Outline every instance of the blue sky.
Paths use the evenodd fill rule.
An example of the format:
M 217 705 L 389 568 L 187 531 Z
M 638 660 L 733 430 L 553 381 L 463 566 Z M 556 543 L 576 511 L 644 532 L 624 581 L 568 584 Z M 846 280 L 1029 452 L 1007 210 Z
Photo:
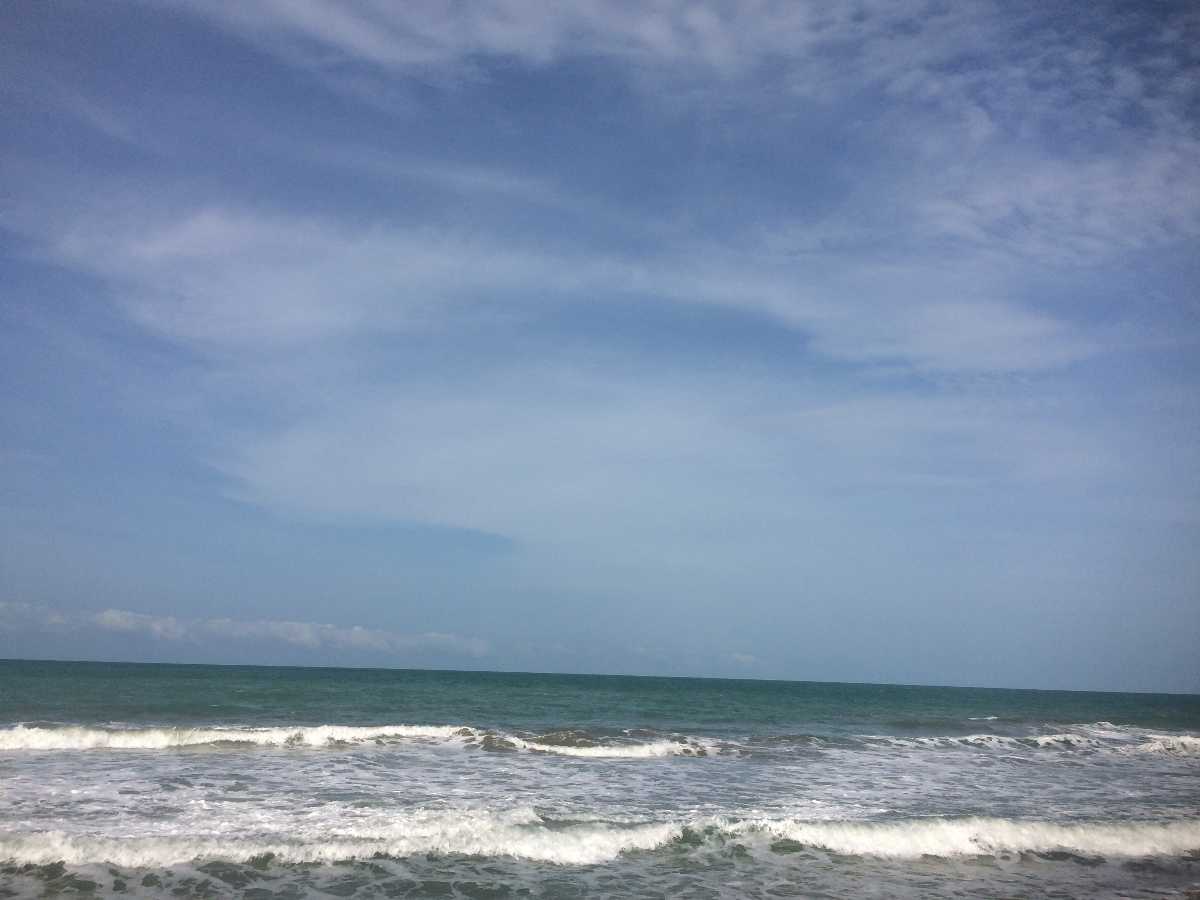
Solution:
M 0 504 L 0 655 L 617 672 L 1115 689 L 1200 691 L 1200 13 L 1189 3 L 565 3 L 180 3 L 6 4 L 0 12 Z

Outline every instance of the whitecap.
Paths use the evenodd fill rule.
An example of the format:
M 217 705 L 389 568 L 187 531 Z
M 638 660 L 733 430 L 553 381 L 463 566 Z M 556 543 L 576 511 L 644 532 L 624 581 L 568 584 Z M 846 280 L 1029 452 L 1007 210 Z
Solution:
M 1139 752 L 1189 756 L 1194 755 L 1200 755 L 1200 736 L 1188 735 L 1149 734 L 1146 741 L 1134 748 Z
M 652 849 L 678 839 L 682 828 L 671 823 L 615 824 L 596 822 L 550 827 L 531 809 L 523 808 L 508 813 L 468 810 L 415 811 L 396 815 L 387 823 L 348 828 L 331 822 L 319 837 L 310 830 L 303 836 L 238 836 L 230 834 L 90 835 L 57 830 L 0 835 L 0 858 L 22 864 L 44 865 L 60 862 L 70 865 L 101 863 L 134 868 L 162 868 L 200 860 L 246 862 L 267 857 L 285 863 L 327 863 L 384 856 L 397 858 L 425 854 L 457 854 L 488 857 L 505 856 L 563 865 L 591 865 L 607 862 L 628 851 Z
M 466 744 L 482 741 L 497 747 L 581 758 L 644 759 L 678 756 L 704 756 L 716 750 L 716 746 L 694 738 L 679 738 L 657 741 L 576 745 L 545 742 L 461 725 L 417 725 L 405 724 L 370 726 L 321 725 L 316 726 L 179 728 L 175 727 L 130 728 L 73 726 L 52 727 L 19 724 L 0 730 L 0 750 L 71 751 L 94 750 L 160 750 L 228 744 L 270 747 L 329 747 L 412 741 L 430 741 Z
M 1063 824 L 994 818 L 932 819 L 883 822 L 814 822 L 794 820 L 748 820 L 727 826 L 731 833 L 761 832 L 809 846 L 842 854 L 897 858 L 972 856 L 1064 851 L 1084 855 L 1115 857 L 1177 856 L 1200 850 L 1200 821 L 1181 821 L 1161 823 L 1081 823 Z
M 694 739 L 685 741 L 664 740 L 642 743 L 614 744 L 600 744 L 589 746 L 573 746 L 543 743 L 515 738 L 509 738 L 518 748 L 538 752 L 575 757 L 615 759 L 636 759 L 657 758 L 673 756 L 705 756 L 713 749 L 709 744 Z
M 47 727 L 20 724 L 0 730 L 0 750 L 33 750 L 56 751 L 110 749 L 146 750 L 165 749 L 228 743 L 267 746 L 299 746 L 314 747 L 396 740 L 448 740 L 473 736 L 476 730 L 464 726 L 442 725 L 429 726 L 419 725 L 352 726 L 332 725 L 257 728 L 249 727 L 217 727 L 195 728 L 160 727 L 140 728 L 104 728 L 80 726 Z
M 680 840 L 687 832 L 709 840 L 761 836 L 845 855 L 903 859 L 1062 852 L 1091 856 L 1123 858 L 1184 855 L 1200 851 L 1200 821 L 1124 823 L 1098 822 L 1064 823 L 994 818 L 927 818 L 887 821 L 724 818 L 669 822 L 546 822 L 528 806 L 504 814 L 482 810 L 421 810 L 395 814 L 386 822 L 367 822 L 358 826 L 329 822 L 286 835 L 237 835 L 233 833 L 93 835 L 61 830 L 0 834 L 0 858 L 20 864 L 107 864 L 135 868 L 158 868 L 205 860 L 247 862 L 268 857 L 282 863 L 328 863 L 384 856 L 396 858 L 428 854 L 456 854 L 485 857 L 505 856 L 561 865 L 594 865 L 609 862 L 628 852 L 653 850 Z

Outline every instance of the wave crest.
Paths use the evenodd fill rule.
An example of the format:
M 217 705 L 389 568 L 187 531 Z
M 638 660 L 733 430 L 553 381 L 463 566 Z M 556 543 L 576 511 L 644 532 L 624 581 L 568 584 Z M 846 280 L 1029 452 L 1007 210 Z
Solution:
M 298 835 L 236 837 L 228 834 L 98 836 L 55 831 L 0 834 L 0 859 L 23 864 L 106 864 L 134 868 L 162 868 L 206 859 L 245 863 L 268 858 L 283 863 L 328 863 L 380 857 L 400 858 L 428 854 L 511 857 L 562 865 L 595 865 L 611 861 L 626 852 L 654 850 L 671 844 L 734 840 L 752 845 L 754 836 L 784 841 L 843 855 L 903 859 L 1064 852 L 1085 856 L 1127 858 L 1189 855 L 1200 851 L 1200 822 L 1116 823 L 1098 822 L 1065 824 L 994 818 L 915 819 L 888 821 L 810 821 L 791 819 L 718 819 L 650 823 L 549 822 L 527 807 L 501 813 L 482 810 L 429 810 L 398 813 L 385 824 L 357 827 L 336 823 Z
M 1095 726 L 1071 726 L 1072 731 L 1021 736 L 986 733 L 916 737 L 872 735 L 861 738 L 869 746 L 920 750 L 966 748 L 1017 750 L 1044 750 L 1131 753 L 1149 753 L 1177 755 L 1200 755 L 1200 736 L 1181 734 L 1175 735 L 1143 732 L 1135 729 L 1121 729 L 1108 723 L 1099 723 Z
M 1200 822 L 1190 821 L 1159 823 L 1090 823 L 1064 824 L 991 818 L 909 820 L 890 822 L 808 822 L 792 820 L 748 820 L 729 827 L 732 832 L 765 832 L 771 836 L 841 854 L 895 858 L 974 856 L 991 856 L 1009 853 L 1044 853 L 1060 851 L 1092 856 L 1117 857 L 1179 856 L 1200 850 Z
M 20 724 L 0 731 L 0 750 L 166 749 L 209 745 L 234 744 L 269 746 L 300 746 L 313 747 L 398 740 L 446 740 L 473 736 L 476 730 L 463 726 L 429 726 L 407 725 L 363 726 L 323 725 L 319 726 L 258 728 L 244 727 L 177 728 L 98 728 L 81 726 L 45 727 Z
M 948 750 L 957 748 L 991 750 L 1141 753 L 1200 757 L 1200 735 L 1153 733 L 1099 722 L 1095 725 L 1069 726 L 1070 731 L 1020 736 L 989 733 L 931 736 L 867 735 L 860 736 L 774 735 L 752 736 L 740 742 L 644 732 L 614 736 L 579 730 L 516 734 L 463 725 L 423 725 L 401 724 L 370 726 L 332 725 L 259 727 L 244 726 L 180 727 L 108 727 L 69 725 L 19 724 L 0 729 L 0 751 L 163 750 L 192 747 L 248 746 L 313 748 L 413 742 L 455 743 L 491 751 L 521 751 L 579 758 L 636 759 L 754 753 L 760 750 L 806 748 L 822 750 L 849 749 Z
M 461 725 L 408 725 L 354 726 L 332 725 L 257 728 L 251 727 L 166 728 L 106 728 L 79 726 L 50 727 L 21 724 L 0 730 L 0 750 L 69 751 L 94 750 L 156 750 L 225 745 L 276 747 L 329 747 L 414 741 L 453 742 L 489 750 L 517 750 L 583 758 L 640 759 L 673 756 L 705 756 L 715 748 L 695 738 L 679 737 L 638 742 L 609 743 L 589 739 L 581 733 L 556 733 L 528 738 Z
M 322 838 L 240 837 L 217 835 L 185 835 L 110 837 L 54 831 L 0 835 L 0 858 L 23 864 L 45 865 L 60 862 L 71 866 L 102 863 L 131 868 L 161 868 L 202 860 L 249 862 L 265 858 L 284 863 L 330 863 L 382 856 L 396 858 L 427 854 L 456 854 L 485 857 L 507 856 L 562 865 L 593 865 L 613 860 L 623 852 L 652 849 L 676 840 L 682 832 L 678 825 L 657 823 L 622 825 L 593 822 L 549 828 L 532 809 L 522 808 L 504 814 L 473 810 L 415 812 L 396 816 L 388 826 L 369 828 L 340 828 L 333 824 Z
M 1149 740 L 1136 749 L 1145 752 L 1158 753 L 1172 755 L 1200 755 L 1200 736 L 1186 735 L 1151 735 Z

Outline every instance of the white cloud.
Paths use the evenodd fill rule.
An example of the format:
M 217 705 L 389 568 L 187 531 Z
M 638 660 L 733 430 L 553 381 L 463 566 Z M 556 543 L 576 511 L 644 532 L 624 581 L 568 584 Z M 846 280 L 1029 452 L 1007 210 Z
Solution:
M 646 87 L 648 96 L 694 97 L 708 105 L 713 91 L 732 94 L 734 104 L 762 106 L 765 115 L 788 114 L 798 95 L 834 106 L 852 103 L 864 92 L 881 90 L 889 102 L 877 110 L 877 129 L 893 144 L 890 170 L 910 166 L 912 181 L 889 187 L 889 195 L 910 207 L 889 238 L 957 241 L 1045 262 L 1086 262 L 1124 251 L 1195 238 L 1200 232 L 1200 192 L 1186 187 L 1200 182 L 1200 141 L 1193 112 L 1200 99 L 1198 64 L 1188 48 L 1200 44 L 1200 17 L 1184 7 L 1109 12 L 1064 28 L 1058 14 L 988 2 L 938 4 L 927 2 L 857 4 L 753 2 L 659 3 L 587 2 L 546 5 L 506 1 L 433 8 L 420 4 L 346 6 L 321 3 L 203 6 L 203 11 L 244 35 L 274 47 L 308 48 L 299 56 L 309 64 L 333 56 L 402 75 L 416 68 L 474 66 L 481 55 L 514 58 L 534 67 L 569 57 L 608 59 Z M 874 217 L 857 210 L 854 228 L 871 231 Z
M 891 360 L 927 372 L 1026 372 L 1059 367 L 1092 356 L 1101 349 L 1099 345 L 1063 321 L 1007 303 L 978 300 L 955 301 L 945 300 L 904 304 L 889 320 L 867 319 L 817 332 L 818 344 L 833 356 L 866 362 Z
M 146 615 L 118 609 L 107 609 L 88 618 L 87 623 L 102 630 L 119 632 L 144 633 L 156 638 L 171 640 L 178 640 L 184 637 L 188 630 L 176 618 L 169 616 L 163 617 Z M 59 622 L 69 621 L 65 615 L 58 614 Z
M 269 217 L 205 208 L 175 219 L 126 229 L 85 218 L 58 243 L 58 258 L 113 279 L 126 310 L 145 327 L 179 340 L 235 349 L 313 341 L 354 333 L 376 334 L 420 328 L 467 304 L 501 311 L 488 296 L 503 296 L 502 314 L 533 319 L 554 300 L 590 304 L 611 296 L 638 297 L 647 303 L 695 303 L 725 307 L 768 318 L 812 338 L 814 347 L 837 359 L 895 364 L 926 371 L 1033 371 L 1065 365 L 1094 354 L 1100 348 L 1065 322 L 1031 312 L 1002 299 L 956 295 L 957 283 L 938 283 L 939 274 L 866 265 L 831 276 L 807 272 L 802 264 L 766 270 L 756 255 L 714 257 L 700 249 L 649 262 L 509 244 L 425 229 L 351 228 L 312 218 Z
M 17 631 L 30 626 L 64 624 L 65 620 L 61 613 L 38 605 L 24 602 L 6 601 L 0 601 L 0 631 Z
M 570 235 L 402 224 L 395 210 L 373 221 L 252 209 L 216 198 L 206 205 L 164 201 L 160 207 L 99 203 L 69 213 L 70 228 L 48 228 L 56 260 L 103 277 L 123 310 L 146 330 L 209 354 L 208 404 L 217 409 L 237 389 L 262 416 L 252 433 L 205 435 L 211 459 L 243 500 L 323 516 L 410 518 L 545 539 L 568 530 L 696 529 L 726 508 L 784 523 L 776 481 L 816 471 L 828 482 L 951 486 L 1095 477 L 1114 462 L 1094 433 L 1045 411 L 987 402 L 977 415 L 960 402 L 887 388 L 906 379 L 1051 374 L 1110 350 L 1110 341 L 1086 327 L 1086 295 L 1053 311 L 1013 299 L 1010 273 L 1025 266 L 1084 262 L 1193 237 L 1200 229 L 1200 202 L 1191 185 L 1196 153 L 1182 113 L 1193 89 L 1178 83 L 1179 50 L 1163 37 L 1164 74 L 1147 75 L 1150 58 L 1127 59 L 1100 36 L 1057 33 L 1040 23 L 1018 47 L 1013 29 L 1032 25 L 991 4 L 823 6 L 784 4 L 474 4 L 456 7 L 308 4 L 217 5 L 200 10 L 239 32 L 341 68 L 351 61 L 401 79 L 430 66 L 469 67 L 491 53 L 541 65 L 570 56 L 627 61 L 658 86 L 672 78 L 736 92 L 747 84 L 763 88 L 763 108 L 782 115 L 796 102 L 854 103 L 857 137 L 878 142 L 889 163 L 861 174 L 847 201 L 818 222 L 730 226 L 734 235 L 664 241 L 653 254 L 601 251 Z M 453 347 L 459 316 L 490 314 L 526 325 L 563 304 L 602 305 L 612 300 L 716 307 L 772 323 L 795 336 L 796 357 L 816 355 L 879 381 L 813 399 L 789 383 L 751 384 L 736 376 L 680 385 L 656 373 L 595 372 L 583 363 L 509 358 L 449 391 L 408 372 L 404 386 L 359 372 L 315 380 L 346 339 L 424 332 Z M 308 151 L 317 164 L 384 180 L 400 178 L 446 190 L 589 213 L 592 201 L 546 176 L 323 144 Z M 1095 121 L 1098 145 L 1067 161 L 1046 136 L 1053 127 L 1075 137 Z M 260 626 L 276 639 L 301 645 L 335 640 L 330 633 L 287 622 Z M 762 433 L 755 422 L 804 421 L 806 431 Z M 305 409 L 276 416 L 296 393 L 287 382 L 305 384 Z M 1143 114 L 1146 123 L 1123 130 L 1114 125 L 1122 111 Z M 762 61 L 784 63 L 778 80 L 764 75 Z M 861 103 L 867 90 L 884 90 L 886 102 Z M 337 639 L 371 643 L 370 633 Z
M 212 462 L 228 478 L 232 497 L 293 516 L 331 521 L 419 521 L 509 535 L 522 545 L 600 558 L 651 559 L 662 568 L 728 566 L 728 560 L 780 535 L 804 531 L 837 507 L 836 495 L 845 490 L 889 491 L 922 488 L 927 493 L 1098 484 L 1121 467 L 1103 430 L 1086 423 L 1068 400 L 1057 404 L 1029 397 L 1018 387 L 989 396 L 933 391 L 913 393 L 879 384 L 840 387 L 766 382 L 749 377 L 678 378 L 644 369 L 626 375 L 540 359 L 473 382 L 468 390 L 426 382 L 341 389 L 290 425 L 234 437 Z
M 34 628 L 78 630 L 94 629 L 118 633 L 140 634 L 159 640 L 212 646 L 215 642 L 241 641 L 272 642 L 313 650 L 371 651 L 403 658 L 406 654 L 435 652 L 476 658 L 486 656 L 491 650 L 483 639 L 436 632 L 412 634 L 354 626 L 345 627 L 321 623 L 274 620 L 239 620 L 227 618 L 191 619 L 146 614 L 118 609 L 107 609 L 97 613 L 56 609 L 22 602 L 0 601 L 0 630 L 19 631 Z
M 630 60 L 697 62 L 722 70 L 738 64 L 765 47 L 780 47 L 840 18 L 834 8 L 815 15 L 792 4 L 764 3 L 745 4 L 615 3 L 582 2 L 546 5 L 505 0 L 450 6 L 435 4 L 362 4 L 352 7 L 312 0 L 295 3 L 242 4 L 228 3 L 193 6 L 199 14 L 210 16 L 252 40 L 266 44 L 310 64 L 322 65 L 318 48 L 338 59 L 393 69 L 425 68 L 465 62 L 477 55 L 513 56 L 531 65 L 544 65 L 571 53 L 600 53 Z
M 772 318 L 811 338 L 813 347 L 836 359 L 929 372 L 1044 371 L 1087 358 L 1102 348 L 1066 320 L 1013 302 L 1004 273 L 1026 266 L 1108 262 L 1130 251 L 1192 241 L 1200 231 L 1200 142 L 1191 111 L 1200 96 L 1186 39 L 1200 27 L 1195 17 L 1173 10 L 1156 28 L 1139 19 L 1146 46 L 1132 49 L 1118 35 L 1129 22 L 1099 18 L 1077 30 L 996 4 L 796 4 L 767 2 L 542 4 L 498 2 L 451 6 L 359 4 L 306 3 L 206 4 L 194 9 L 257 41 L 305 48 L 302 59 L 353 61 L 403 79 L 416 68 L 474 66 L 481 56 L 498 55 L 537 65 L 572 56 L 650 65 L 659 88 L 668 77 L 735 91 L 738 72 L 773 114 L 788 113 L 798 94 L 836 105 L 885 86 L 877 121 L 856 126 L 857 137 L 880 142 L 888 157 L 886 176 L 865 170 L 844 202 L 815 223 L 768 223 L 746 235 L 706 235 L 704 244 L 674 237 L 655 260 L 635 259 L 527 235 L 341 221 L 215 205 L 143 210 L 123 219 L 106 208 L 75 215 L 73 228 L 53 234 L 58 258 L 113 279 L 126 311 L 156 333 L 201 344 L 250 348 L 423 327 L 457 305 L 503 294 L 503 315 L 529 315 L 535 297 L 598 302 L 613 294 L 718 305 Z M 360 146 L 308 145 L 303 138 L 289 141 L 314 162 L 388 182 L 398 178 L 454 192 L 568 210 L 580 217 L 625 218 L 620 230 L 654 230 L 646 221 L 532 174 L 455 161 L 395 157 Z M 908 261 L 904 284 L 891 281 L 896 258 Z M 783 87 L 771 78 L 765 60 L 782 65 Z M 714 242 L 745 251 L 712 253 Z
M 485 240 L 422 229 L 356 228 L 314 218 L 294 218 L 206 208 L 162 221 L 154 217 L 124 229 L 83 216 L 57 244 L 58 258 L 113 279 L 121 305 L 139 322 L 154 331 L 180 340 L 237 347 L 311 341 L 357 331 L 386 332 L 413 327 L 448 302 L 482 290 L 528 289 L 536 284 L 561 291 L 580 282 L 569 266 L 514 248 L 498 247 Z
M 318 0 L 291 3 L 184 3 L 179 4 L 303 65 L 332 72 L 352 63 L 394 72 L 428 71 L 441 67 L 471 68 L 480 57 L 506 57 L 530 66 L 545 66 L 568 57 L 607 58 L 626 68 L 682 69 L 694 78 L 705 72 L 722 80 L 761 72 L 763 63 L 786 63 L 787 82 L 792 91 L 824 96 L 869 84 L 888 85 L 892 91 L 929 95 L 939 93 L 929 76 L 947 74 L 950 64 L 964 58 L 988 58 L 1000 43 L 1008 47 L 1031 19 L 1007 5 L 977 0 L 947 6 L 926 0 L 896 3 L 868 2 L 851 5 L 836 2 L 792 3 L 781 0 L 729 0 L 640 2 L 587 0 L 551 5 L 516 0 L 492 0 L 464 5 L 363 3 L 350 7 Z M 1033 40 L 1024 33 L 1024 52 L 1031 57 L 1070 43 L 1074 35 L 1043 27 Z
M 399 74 L 443 68 L 473 69 L 482 56 L 511 59 L 538 67 L 571 57 L 608 59 L 638 79 L 651 69 L 653 90 L 678 77 L 723 88 L 753 75 L 757 88 L 771 87 L 770 72 L 778 70 L 789 92 L 835 101 L 874 86 L 907 103 L 939 108 L 980 140 L 1003 128 L 1015 133 L 1050 119 L 1092 132 L 1120 126 L 1122 114 L 1134 109 L 1152 119 L 1155 128 L 1178 128 L 1196 95 L 1194 47 L 1200 34 L 1200 16 L 1185 6 L 1113 10 L 1086 16 L 1066 27 L 1057 11 L 978 0 L 947 5 L 931 1 L 797 4 L 783 0 L 721 0 L 640 2 L 585 0 L 551 5 L 519 0 L 491 0 L 463 5 L 362 3 L 350 6 L 316 0 L 251 4 L 182 2 L 183 6 L 302 64 L 334 74 L 350 63 Z M 1142 36 L 1136 44 L 1126 38 L 1134 30 Z
M 1096 158 L 1066 161 L 1029 158 L 986 166 L 952 166 L 944 171 L 941 178 L 915 206 L 915 221 L 933 239 L 944 237 L 969 245 L 1046 262 L 1077 264 L 1109 259 L 1117 254 L 1192 240 L 1200 234 L 1200 191 L 1190 187 L 1200 179 L 1200 139 L 1183 138 L 1136 145 L 1122 153 Z

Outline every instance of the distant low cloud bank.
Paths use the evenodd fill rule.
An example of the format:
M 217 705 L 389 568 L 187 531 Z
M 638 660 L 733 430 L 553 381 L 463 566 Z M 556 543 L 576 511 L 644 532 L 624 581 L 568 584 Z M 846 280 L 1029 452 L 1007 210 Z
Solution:
M 277 620 L 244 620 L 225 618 L 191 619 L 146 614 L 111 608 L 96 612 L 78 610 L 66 611 L 35 604 L 0 601 L 0 631 L 98 629 L 105 632 L 135 634 L 169 642 L 198 644 L 234 640 L 276 643 L 312 650 L 366 651 L 401 656 L 414 653 L 440 653 L 479 658 L 491 652 L 488 643 L 482 639 L 438 632 L 411 634 L 359 626 L 346 627 L 323 623 Z

